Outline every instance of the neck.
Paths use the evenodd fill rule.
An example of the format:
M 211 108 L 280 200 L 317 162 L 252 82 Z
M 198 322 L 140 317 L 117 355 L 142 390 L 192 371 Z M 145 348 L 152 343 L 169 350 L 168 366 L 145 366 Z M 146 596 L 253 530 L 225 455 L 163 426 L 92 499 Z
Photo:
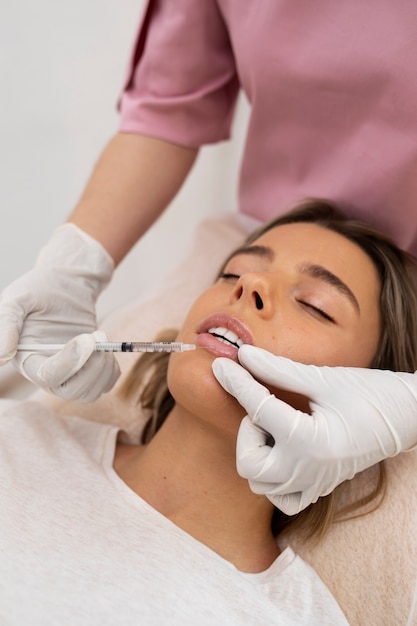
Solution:
M 279 553 L 270 528 L 273 506 L 265 497 L 251 493 L 247 482 L 237 474 L 235 462 L 236 433 L 218 430 L 176 406 L 160 430 L 147 446 L 118 446 L 115 462 L 115 469 L 126 483 L 153 507 L 178 526 L 244 571 L 261 571 L 270 565 Z

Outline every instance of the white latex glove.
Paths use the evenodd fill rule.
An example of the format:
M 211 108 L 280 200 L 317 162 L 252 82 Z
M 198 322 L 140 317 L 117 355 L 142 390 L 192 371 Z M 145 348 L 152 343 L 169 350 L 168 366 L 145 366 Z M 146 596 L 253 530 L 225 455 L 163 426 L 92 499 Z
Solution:
M 121 372 L 112 353 L 93 352 L 95 341 L 106 341 L 106 334 L 96 332 L 97 325 L 95 308 L 98 296 L 111 279 L 114 263 L 101 244 L 73 224 L 67 223 L 57 229 L 49 241 L 41 250 L 34 268 L 15 281 L 4 290 L 0 298 L 0 365 L 12 360 L 13 365 L 28 379 L 37 385 L 63 398 L 92 401 L 111 388 Z M 29 352 L 16 352 L 17 343 L 66 343 L 72 340 L 63 350 L 52 356 L 46 354 Z
M 244 368 L 227 358 L 216 359 L 213 363 L 214 375 L 223 387 L 238 400 L 248 414 L 241 423 L 237 445 L 237 468 L 240 475 L 248 479 L 251 488 L 255 493 L 264 494 L 281 510 L 290 515 L 295 514 L 319 498 L 332 492 L 337 485 L 383 459 L 410 449 L 417 444 L 417 375 L 370 369 L 306 366 L 246 344 L 239 349 L 239 359 Z M 310 398 L 311 415 L 297 410 L 270 394 L 269 390 L 254 379 L 249 372 L 267 385 L 300 393 Z

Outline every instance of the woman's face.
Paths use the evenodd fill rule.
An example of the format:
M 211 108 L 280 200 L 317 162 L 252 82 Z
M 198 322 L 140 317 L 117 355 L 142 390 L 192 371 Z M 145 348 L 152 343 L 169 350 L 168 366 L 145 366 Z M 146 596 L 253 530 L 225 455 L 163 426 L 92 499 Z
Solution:
M 241 249 L 229 260 L 219 280 L 199 297 L 191 308 L 176 340 L 198 345 L 198 350 L 171 356 L 168 377 L 170 390 L 177 402 L 189 401 L 188 396 L 192 396 L 196 407 L 221 402 L 218 408 L 230 410 L 231 399 L 215 380 L 210 366 L 215 357 L 224 356 L 237 360 L 238 345 L 248 343 L 266 349 L 275 354 L 308 364 L 336 366 L 368 367 L 377 349 L 380 333 L 380 314 L 379 310 L 380 280 L 372 261 L 360 247 L 337 233 L 314 224 L 298 223 L 275 227 L 247 247 Z M 291 402 L 290 395 L 273 391 L 284 399 Z

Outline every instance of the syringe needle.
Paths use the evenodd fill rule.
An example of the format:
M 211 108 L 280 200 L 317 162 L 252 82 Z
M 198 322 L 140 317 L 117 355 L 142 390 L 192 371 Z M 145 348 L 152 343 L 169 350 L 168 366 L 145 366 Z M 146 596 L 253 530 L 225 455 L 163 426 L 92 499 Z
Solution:
M 183 352 L 196 349 L 195 344 L 188 344 L 180 342 L 143 342 L 125 341 L 123 342 L 97 342 L 95 346 L 95 351 L 100 352 Z M 20 344 L 16 347 L 18 351 L 35 352 L 45 352 L 54 353 L 64 348 L 66 344 Z

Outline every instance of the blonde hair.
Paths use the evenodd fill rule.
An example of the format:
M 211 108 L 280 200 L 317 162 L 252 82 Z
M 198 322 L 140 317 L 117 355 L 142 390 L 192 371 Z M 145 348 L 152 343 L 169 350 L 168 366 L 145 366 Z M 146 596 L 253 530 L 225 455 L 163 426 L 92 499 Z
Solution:
M 381 317 L 381 336 L 371 367 L 396 371 L 414 372 L 417 368 L 417 310 L 416 265 L 411 256 L 401 250 L 390 240 L 362 222 L 347 219 L 332 202 L 312 198 L 291 211 L 271 221 L 251 234 L 244 243 L 251 244 L 264 233 L 280 225 L 299 222 L 313 223 L 338 233 L 357 244 L 372 260 L 378 272 L 381 283 L 380 307 Z M 385 466 L 381 462 L 374 483 L 366 494 L 342 508 L 337 507 L 338 498 L 342 485 L 331 494 L 322 498 L 296 515 L 289 517 L 276 508 L 272 522 L 273 532 L 277 535 L 285 528 L 300 528 L 311 537 L 322 538 L 332 523 L 342 519 L 349 519 L 369 513 L 379 506 L 384 496 L 386 488 Z M 145 408 L 153 412 L 143 432 L 142 443 L 147 443 L 162 425 L 174 405 L 174 401 L 168 389 L 166 380 L 169 354 L 144 354 L 133 367 L 120 392 L 126 397 L 134 398 Z M 171 330 L 159 335 L 158 340 L 174 340 L 178 331 Z M 227 258 L 219 273 L 227 263 Z M 147 383 L 141 385 L 146 377 Z

